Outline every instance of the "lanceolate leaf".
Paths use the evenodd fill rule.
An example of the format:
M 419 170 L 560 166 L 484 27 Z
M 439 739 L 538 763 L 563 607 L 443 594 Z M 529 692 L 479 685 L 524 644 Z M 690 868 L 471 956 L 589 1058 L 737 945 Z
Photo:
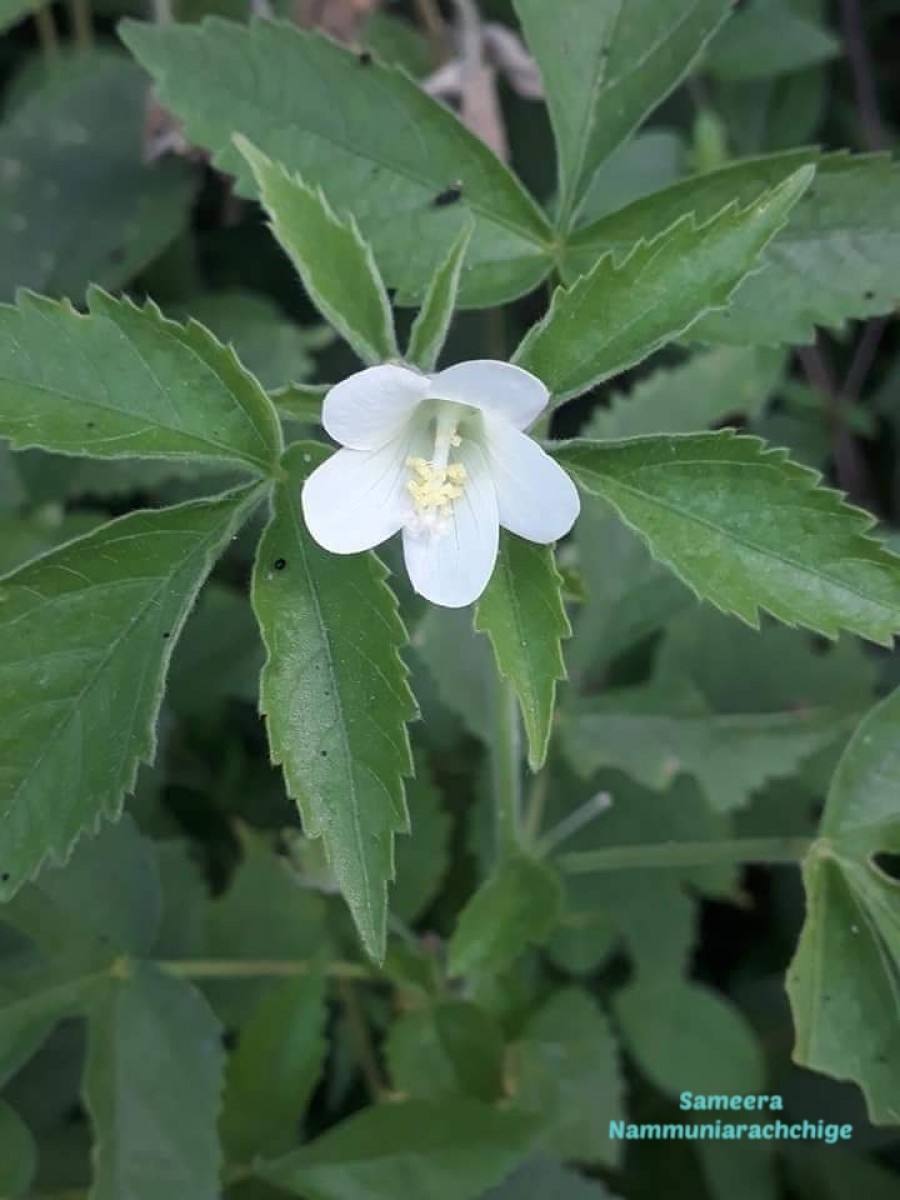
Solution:
M 556 566 L 552 547 L 537 545 L 504 532 L 494 573 L 476 608 L 475 628 L 489 635 L 501 673 L 512 682 L 519 700 L 528 737 L 530 766 L 536 772 L 545 762 L 551 731 L 557 681 L 566 677 L 560 641 L 572 633 L 560 593 L 562 581 Z
M 449 947 L 449 971 L 457 976 L 487 970 L 496 971 L 523 951 L 527 945 L 544 941 L 558 920 L 562 897 L 561 886 L 557 875 L 545 864 L 524 856 L 506 859 L 469 901 L 461 913 Z
M 528 45 L 540 68 L 544 92 L 555 136 L 561 217 L 565 221 L 599 162 L 591 143 L 607 136 L 607 131 L 596 129 L 595 112 L 609 61 L 610 44 L 615 37 L 622 0 L 566 0 L 552 5 L 540 0 L 514 0 Z
M 339 219 L 320 190 L 311 188 L 260 152 L 243 137 L 236 137 L 236 145 L 252 169 L 263 205 L 270 216 L 272 230 L 298 270 L 309 295 L 322 314 L 340 332 L 364 363 L 373 364 L 397 356 L 392 314 L 386 292 L 368 245 L 364 242 L 353 218 Z
M 307 836 L 323 838 L 327 855 L 369 955 L 379 960 L 384 956 L 387 881 L 393 877 L 393 834 L 408 828 L 402 781 L 413 770 L 406 724 L 417 712 L 399 651 L 407 638 L 381 564 L 373 555 L 335 556 L 319 548 L 306 531 L 299 505 L 303 480 L 328 453 L 313 442 L 292 446 L 283 463 L 288 478 L 276 490 L 273 517 L 261 541 L 254 575 L 253 600 L 268 653 L 261 684 L 261 706 L 265 714 L 273 760 L 283 767 L 290 795 L 298 802 Z
M 845 504 L 839 494 L 819 485 L 818 473 L 787 460 L 785 451 L 768 448 L 758 439 L 723 430 L 715 433 L 653 437 L 606 443 L 575 441 L 558 445 L 554 454 L 588 491 L 605 498 L 646 541 L 653 555 L 668 565 L 702 598 L 756 626 L 761 608 L 790 625 L 800 625 L 833 638 L 842 628 L 886 645 L 900 626 L 900 560 L 867 534 L 873 518 Z
M 553 53 L 545 41 L 534 36 L 536 13 L 529 29 L 528 8 L 520 4 L 525 26 L 544 75 L 546 89 L 580 118 L 577 142 L 585 143 L 572 187 L 575 202 L 582 196 L 596 168 L 677 85 L 730 10 L 730 0 L 623 0 L 614 25 L 602 40 L 609 54 L 602 69 L 589 70 L 590 52 L 600 42 L 599 29 L 607 24 L 609 6 L 591 3 L 540 5 L 540 0 L 529 0 L 530 9 L 544 9 L 540 26 L 548 41 L 552 35 L 551 22 L 559 29 L 561 8 L 573 10 L 573 19 L 565 24 L 562 48 Z M 572 79 L 563 89 L 560 82 L 568 66 Z M 562 126 L 557 118 L 557 137 Z M 547 73 L 551 60 L 555 69 Z
M 457 298 L 463 265 L 471 238 L 473 226 L 469 223 L 463 227 L 447 256 L 434 275 L 412 328 L 406 358 L 425 372 L 433 370 L 443 347 L 452 318 Z
M 222 1080 L 223 1053 L 218 1023 L 203 999 L 184 981 L 170 978 L 149 964 L 134 964 L 127 977 L 110 984 L 90 1014 L 84 1093 L 94 1132 L 94 1179 L 89 1200 L 218 1200 L 220 1156 L 216 1127 Z
M 472 212 L 476 225 L 462 291 L 463 304 L 496 304 L 533 288 L 550 269 L 547 220 L 500 161 L 442 105 L 428 96 L 403 72 L 359 57 L 332 42 L 279 22 L 265 21 L 246 27 L 213 19 L 199 26 L 126 24 L 122 33 L 130 48 L 155 77 L 162 102 L 184 121 L 188 136 L 213 152 L 216 165 L 237 173 L 242 189 L 250 184 L 250 171 L 230 141 L 235 130 L 311 186 L 321 186 L 331 205 L 339 210 L 349 205 L 374 253 L 388 285 L 399 288 L 401 304 L 421 299 L 448 246 Z
M 0 306 L 0 436 L 9 437 L 16 448 L 36 446 L 69 454 L 109 457 L 199 458 L 237 463 L 260 473 L 270 473 L 280 451 L 281 435 L 275 411 L 255 379 L 244 370 L 233 353 L 196 322 L 183 326 L 165 319 L 151 301 L 141 308 L 95 289 L 89 294 L 90 313 L 82 316 L 68 304 L 23 293 L 17 307 Z
M 310 1200 L 395 1200 L 402 1195 L 441 1200 L 478 1200 L 486 1189 L 499 1182 L 530 1153 L 537 1134 L 537 1123 L 529 1116 L 493 1108 L 476 1100 L 458 1096 L 434 1102 L 416 1101 L 371 1106 L 284 1158 L 257 1166 L 259 1175 L 279 1187 Z
M 871 1119 L 878 1124 L 900 1124 L 900 887 L 886 860 L 900 855 L 900 693 L 898 689 L 873 709 L 861 723 L 836 769 L 821 826 L 821 838 L 813 844 L 803 867 L 808 916 L 786 981 L 796 1028 L 795 1060 L 804 1065 L 859 1084 L 866 1096 Z
M 725 304 L 738 283 L 754 266 L 761 250 L 783 224 L 788 212 L 812 180 L 812 167 L 804 167 L 745 209 L 729 206 L 700 226 L 688 215 L 651 242 L 639 243 L 619 267 L 610 253 L 568 290 L 557 290 L 546 318 L 532 329 L 518 349 L 514 360 L 543 380 L 560 404 L 635 363 L 683 332 L 708 310 Z
M 52 552 L 0 580 L 0 872 L 0 896 L 9 896 L 50 856 L 65 856 L 82 830 L 118 814 L 123 796 L 133 787 L 139 764 L 153 759 L 156 723 L 169 657 L 199 589 L 216 558 L 259 497 L 257 486 L 214 499 L 128 515 Z

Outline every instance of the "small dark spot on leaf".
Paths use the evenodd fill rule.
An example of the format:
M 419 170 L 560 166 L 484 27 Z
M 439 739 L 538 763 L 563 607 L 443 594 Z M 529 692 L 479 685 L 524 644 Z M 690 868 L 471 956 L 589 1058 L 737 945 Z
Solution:
M 328 751 L 324 749 L 320 751 L 320 756 L 323 757 L 327 757 L 328 755 Z
M 4 883 L 9 881 L 11 877 L 10 872 L 6 871 L 0 873 L 0 881 L 4 882 Z
M 238 1043 L 238 1036 L 236 1031 L 232 1029 L 224 1029 L 221 1035 L 221 1041 L 223 1048 L 229 1051 L 233 1051 L 236 1047 Z
M 287 565 L 285 558 L 279 558 L 274 561 L 273 565 L 273 569 L 277 571 L 281 571 L 285 569 Z
M 170 638 L 171 634 L 169 631 L 165 631 L 162 636 L 164 640 L 166 640 Z
M 448 206 L 456 203 L 461 199 L 463 191 L 463 186 L 461 181 L 458 180 L 436 195 L 432 203 L 435 208 Z
M 87 421 L 86 424 L 86 428 L 91 429 L 95 428 L 95 422 L 91 421 Z
M 360 65 L 367 67 L 371 65 L 373 61 L 373 55 L 367 50 L 362 50 L 357 56 Z
M 122 246 L 118 246 L 113 248 L 109 256 L 109 260 L 111 264 L 120 264 L 125 258 L 125 248 Z
M 876 293 L 872 290 L 866 290 L 863 297 L 867 300 L 872 300 Z

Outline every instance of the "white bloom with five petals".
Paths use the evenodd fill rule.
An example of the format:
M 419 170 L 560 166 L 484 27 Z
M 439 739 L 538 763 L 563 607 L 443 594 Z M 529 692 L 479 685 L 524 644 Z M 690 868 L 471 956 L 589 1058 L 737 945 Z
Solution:
M 536 543 L 552 543 L 570 530 L 579 512 L 579 496 L 569 476 L 524 430 L 532 424 L 550 400 L 546 387 L 528 371 L 500 361 L 480 360 L 458 364 L 431 376 L 401 365 L 387 364 L 364 369 L 333 387 L 324 398 L 322 421 L 326 430 L 342 447 L 308 477 L 301 494 L 304 516 L 311 535 L 324 549 L 341 555 L 369 550 L 402 530 L 405 563 L 414 589 L 434 604 L 462 608 L 478 599 L 491 577 L 498 551 L 500 526 Z

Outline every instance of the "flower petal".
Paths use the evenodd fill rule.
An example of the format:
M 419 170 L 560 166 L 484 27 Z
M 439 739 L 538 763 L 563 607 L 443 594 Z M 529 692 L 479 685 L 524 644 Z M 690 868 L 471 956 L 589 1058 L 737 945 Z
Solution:
M 365 369 L 350 376 L 330 389 L 323 401 L 322 423 L 328 434 L 343 446 L 358 450 L 377 450 L 397 436 L 420 402 L 429 394 L 430 382 L 427 376 L 397 365 L 384 364 Z
M 547 543 L 557 540 L 570 530 L 580 511 L 580 497 L 574 484 L 566 472 L 534 440 L 502 420 L 485 418 L 485 447 L 489 457 L 489 465 L 497 495 L 500 522 L 503 527 L 524 538 L 539 543 Z
M 497 557 L 499 541 L 499 525 L 496 496 L 483 452 L 477 445 L 467 444 L 460 456 L 468 475 L 462 497 L 455 502 L 449 530 L 442 536 L 431 537 L 426 533 L 415 533 L 406 527 L 403 534 L 403 547 L 406 566 L 413 588 L 431 602 L 445 607 L 458 608 L 474 602 L 482 593 L 490 579 Z
M 404 439 L 397 439 L 376 451 L 340 449 L 313 471 L 303 486 L 301 500 L 305 521 L 314 540 L 326 550 L 340 554 L 355 553 L 377 546 L 400 529 L 408 503 L 406 491 L 408 442 Z
M 505 362 L 490 360 L 475 360 L 455 365 L 432 376 L 429 395 L 477 408 L 484 412 L 501 416 L 517 428 L 523 429 L 531 424 L 548 403 L 549 393 L 544 384 L 535 376 L 521 368 Z

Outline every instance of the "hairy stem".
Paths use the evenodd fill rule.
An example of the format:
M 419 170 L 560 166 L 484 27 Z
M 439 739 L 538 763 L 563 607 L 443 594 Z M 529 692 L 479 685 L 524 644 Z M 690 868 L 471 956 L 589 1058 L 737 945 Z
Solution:
M 339 980 L 372 981 L 381 979 L 379 974 L 363 965 L 349 962 L 334 962 L 323 965 L 305 960 L 184 960 L 158 961 L 157 966 L 171 975 L 191 979 L 285 978 L 305 975 L 321 969 L 326 975 Z

